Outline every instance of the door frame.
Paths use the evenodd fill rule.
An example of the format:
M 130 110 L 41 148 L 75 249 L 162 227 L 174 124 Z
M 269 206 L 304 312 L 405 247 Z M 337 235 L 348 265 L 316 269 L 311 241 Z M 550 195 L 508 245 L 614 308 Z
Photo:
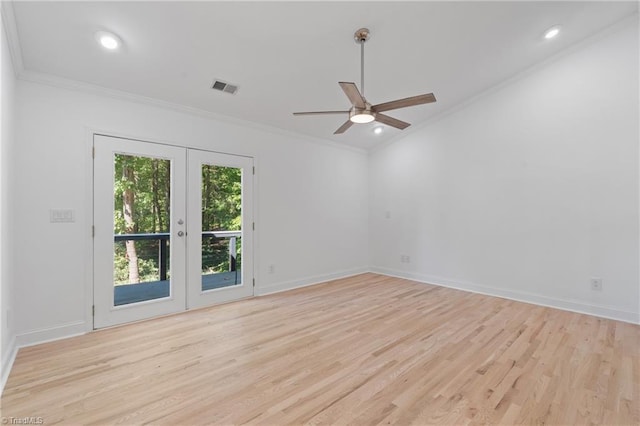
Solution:
M 85 333 L 96 330 L 94 322 L 94 283 L 93 279 L 94 271 L 94 195 L 94 139 L 97 135 L 172 146 L 191 149 L 197 149 L 217 153 L 248 157 L 253 159 L 254 172 L 252 176 L 253 180 L 253 222 L 255 226 L 253 230 L 253 269 L 252 273 L 255 284 L 253 292 L 254 297 L 260 295 L 259 286 L 259 254 L 257 249 L 259 245 L 259 228 L 258 224 L 259 210 L 259 157 L 254 151 L 239 149 L 227 150 L 204 146 L 204 143 L 210 143 L 209 139 L 201 145 L 182 144 L 174 140 L 162 139 L 161 135 L 151 136 L 121 132 L 116 130 L 90 126 L 84 126 L 85 142 L 85 201 L 84 206 L 86 214 L 85 225 L 85 240 L 84 275 L 85 279 L 84 294 L 84 325 L 77 323 L 79 334 L 83 328 Z

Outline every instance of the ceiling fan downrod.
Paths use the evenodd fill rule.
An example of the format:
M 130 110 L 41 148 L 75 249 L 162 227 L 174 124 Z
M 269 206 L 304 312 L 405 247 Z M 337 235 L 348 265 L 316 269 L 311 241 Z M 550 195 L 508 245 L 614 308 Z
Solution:
M 370 38 L 370 34 L 369 29 L 365 28 L 361 28 L 354 33 L 354 38 L 356 43 L 360 44 L 361 48 L 361 91 L 363 98 L 365 94 L 364 75 L 364 45 L 366 41 Z

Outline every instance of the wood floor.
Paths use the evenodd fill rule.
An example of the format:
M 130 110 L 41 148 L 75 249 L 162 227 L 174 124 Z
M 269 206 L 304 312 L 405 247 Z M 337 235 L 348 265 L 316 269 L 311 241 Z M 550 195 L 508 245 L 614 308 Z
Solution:
M 111 329 L 20 350 L 2 398 L 2 417 L 41 416 L 45 424 L 162 424 L 175 425 L 208 424 L 429 424 L 640 424 L 640 326 L 365 273 L 352 278 Z

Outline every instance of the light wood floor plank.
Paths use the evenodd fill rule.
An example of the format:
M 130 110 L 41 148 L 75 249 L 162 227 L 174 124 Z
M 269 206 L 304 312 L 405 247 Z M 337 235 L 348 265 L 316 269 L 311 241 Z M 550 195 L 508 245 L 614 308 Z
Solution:
M 361 275 L 310 287 L 118 327 L 20 350 L 2 397 L 2 417 L 40 416 L 46 424 L 260 424 L 264 425 L 463 424 L 640 424 L 640 326 L 372 274 Z

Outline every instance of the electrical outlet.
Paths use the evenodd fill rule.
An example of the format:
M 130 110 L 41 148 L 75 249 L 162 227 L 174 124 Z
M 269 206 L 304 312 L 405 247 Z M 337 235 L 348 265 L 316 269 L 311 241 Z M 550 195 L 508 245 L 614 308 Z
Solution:
M 596 291 L 602 291 L 603 289 L 603 282 L 602 278 L 591 278 L 590 285 L 591 283 L 591 290 Z
M 275 272 L 275 266 L 274 264 L 270 264 L 268 267 L 268 273 L 270 274 L 274 274 Z
M 401 263 L 410 263 L 410 256 L 406 255 L 401 255 L 400 258 Z

